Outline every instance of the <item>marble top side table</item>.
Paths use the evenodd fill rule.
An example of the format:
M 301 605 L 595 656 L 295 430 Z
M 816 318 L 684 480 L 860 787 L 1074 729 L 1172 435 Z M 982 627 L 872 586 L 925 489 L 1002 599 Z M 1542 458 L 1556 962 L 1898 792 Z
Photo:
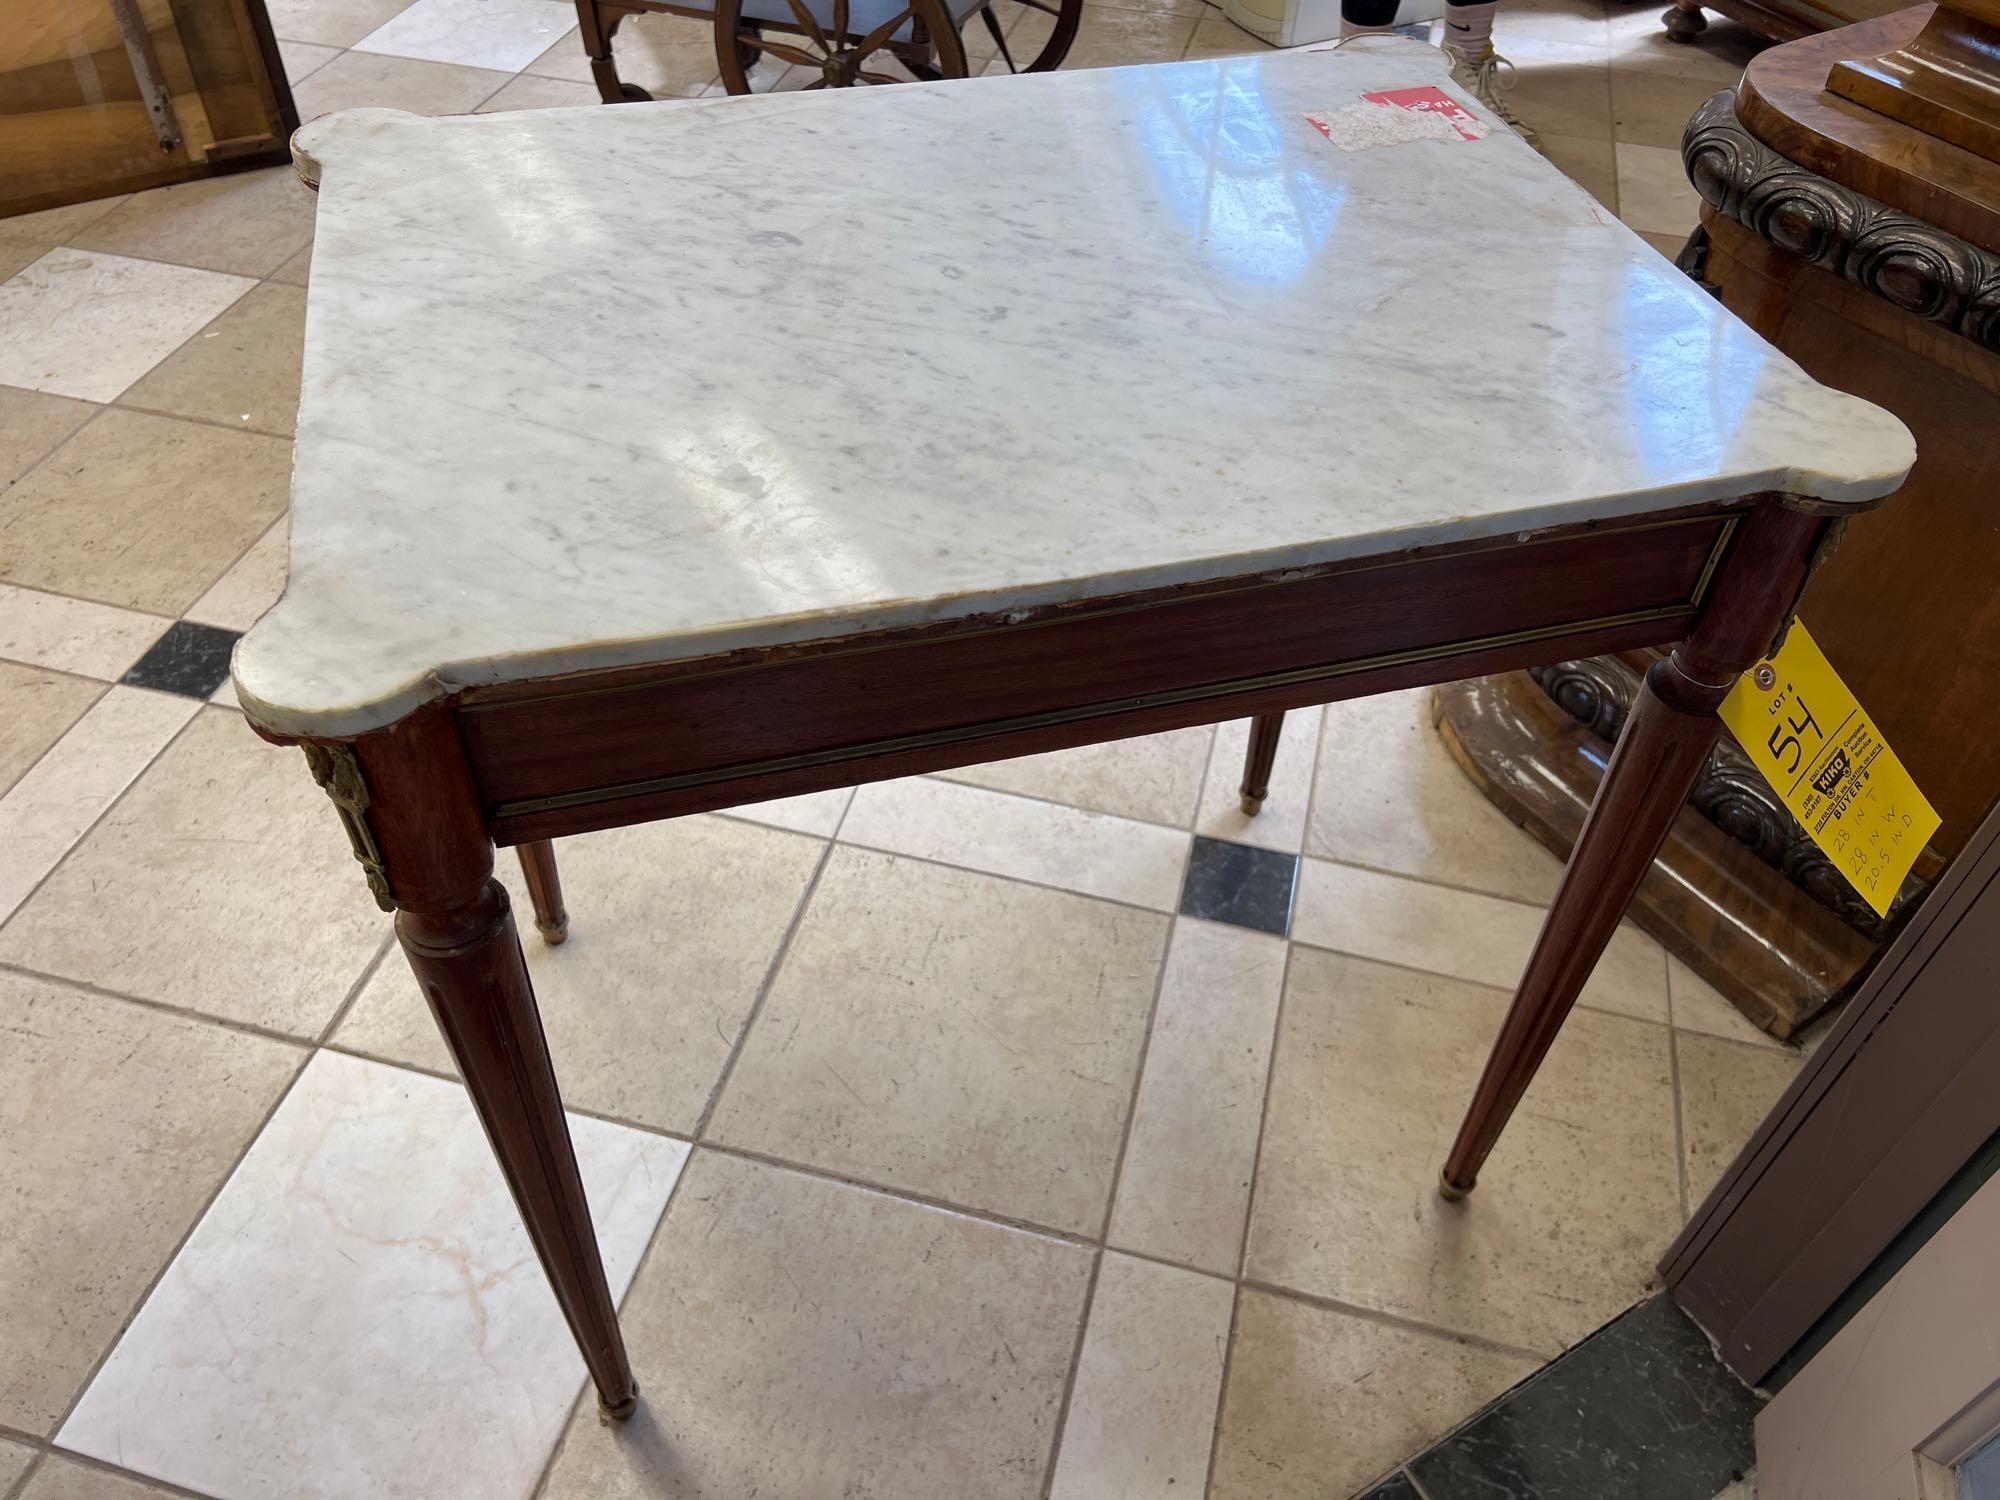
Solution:
M 1914 454 L 1895 418 L 1810 380 L 1497 123 L 1345 151 L 1305 117 L 1329 118 L 1342 138 L 1396 139 L 1361 95 L 1401 87 L 1453 91 L 1430 49 L 1397 44 L 945 84 L 439 120 L 360 110 L 308 126 L 296 149 L 321 194 L 297 452 L 289 590 L 237 650 L 236 689 L 261 734 L 306 748 L 447 1037 L 607 1411 L 628 1412 L 635 1395 L 494 848 L 891 776 L 1249 715 L 1574 656 L 1680 641 L 1643 690 L 1442 1175 L 1447 1193 L 1466 1192 L 1603 948 L 1718 730 L 1713 707 L 1782 629 L 1827 531 L 1895 489 Z

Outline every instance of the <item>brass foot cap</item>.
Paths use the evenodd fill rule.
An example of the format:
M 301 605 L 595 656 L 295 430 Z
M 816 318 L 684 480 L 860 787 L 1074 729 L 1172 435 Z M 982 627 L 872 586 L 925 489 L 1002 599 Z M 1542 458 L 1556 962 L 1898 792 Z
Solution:
M 1244 791 L 1240 796 L 1240 805 L 1243 813 L 1249 816 L 1255 816 L 1259 814 L 1268 794 L 1264 793 L 1252 794 Z
M 608 1405 L 600 1399 L 598 1409 L 600 1423 L 606 1425 L 625 1422 L 634 1414 L 637 1404 L 638 1388 L 635 1381 L 627 1398 L 615 1405 Z
M 1471 1185 L 1461 1187 L 1455 1184 L 1441 1172 L 1439 1180 L 1439 1190 L 1441 1197 L 1448 1201 L 1459 1201 L 1465 1198 L 1471 1190 Z
M 544 923 L 537 921 L 537 929 L 546 945 L 553 946 L 562 944 L 568 936 L 567 918 L 558 923 Z

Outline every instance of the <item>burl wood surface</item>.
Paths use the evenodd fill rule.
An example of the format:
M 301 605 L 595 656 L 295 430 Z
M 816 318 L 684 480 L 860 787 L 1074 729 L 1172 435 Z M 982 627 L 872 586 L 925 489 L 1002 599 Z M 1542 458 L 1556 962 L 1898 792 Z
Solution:
M 1819 378 L 1882 404 L 1904 419 L 1917 438 L 1919 459 L 1894 508 L 1853 518 L 1843 543 L 1809 584 L 1800 610 L 1832 662 L 1876 720 L 1944 821 L 1930 848 L 1946 858 L 1957 852 L 2000 790 L 2000 533 L 2000 449 L 1989 438 L 2000 426 L 2000 359 L 1956 333 L 1903 311 L 1837 276 L 1783 253 L 1721 214 L 1703 212 L 1712 241 L 1705 273 L 1730 309 Z
M 1751 61 L 1738 91 L 1737 110 L 1744 127 L 1778 153 L 1816 173 L 1911 214 L 1987 250 L 2000 253 L 2000 164 L 1921 132 L 1855 102 L 1826 92 L 1829 75 L 1837 61 L 1880 54 L 1911 42 L 1930 19 L 1935 6 L 1927 4 L 1773 48 Z

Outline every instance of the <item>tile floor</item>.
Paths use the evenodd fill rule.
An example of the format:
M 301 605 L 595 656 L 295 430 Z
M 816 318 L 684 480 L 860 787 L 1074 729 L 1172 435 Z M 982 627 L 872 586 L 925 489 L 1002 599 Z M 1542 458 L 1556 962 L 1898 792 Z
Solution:
M 1477 797 L 1442 754 L 1414 694 L 1292 716 L 1268 807 L 1251 822 L 1234 805 L 1244 726 L 1223 725 L 566 842 L 572 941 L 529 951 L 645 1401 L 631 1425 L 605 1430 L 441 1047 L 304 764 L 246 731 L 225 684 L 227 649 L 282 587 L 287 476 L 312 233 L 312 199 L 277 169 L 0 221 L 0 1088 L 0 1498 L 174 1495 L 1344 1495 L 1364 1487 L 1644 1294 L 1657 1252 L 1797 1066 L 1641 933 L 1623 932 L 1472 1201 L 1448 1207 L 1431 1191 L 1437 1162 L 1556 876 L 1556 864 Z M 1521 69 L 1516 101 L 1558 164 L 1669 254 L 1695 217 L 1673 148 L 1686 115 L 1737 72 L 1753 44 L 1724 22 L 1690 48 L 1663 40 L 1653 4 L 1504 0 L 1498 42 Z M 443 113 L 593 102 L 570 11 L 559 0 L 271 0 L 303 115 L 364 103 Z M 1198 0 L 1091 1 L 1072 66 L 1217 56 L 1258 46 Z M 628 77 L 666 96 L 714 89 L 707 34 L 688 23 L 642 16 L 619 39 Z

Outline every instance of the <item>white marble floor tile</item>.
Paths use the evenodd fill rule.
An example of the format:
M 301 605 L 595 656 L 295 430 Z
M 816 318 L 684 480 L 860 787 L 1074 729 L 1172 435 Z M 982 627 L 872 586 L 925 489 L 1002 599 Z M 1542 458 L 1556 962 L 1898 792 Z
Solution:
M 166 618 L 0 582 L 0 657 L 107 681 L 117 681 L 172 623 Z
M 1430 718 L 1428 688 L 1330 704 L 1319 750 L 1318 786 L 1306 848 L 1310 854 L 1534 901 L 1551 900 L 1560 881 L 1563 864 L 1489 802 L 1451 758 Z
M 419 0 L 356 43 L 353 50 L 516 73 L 538 57 L 575 25 L 575 7 L 560 0 Z
M 1104 1256 L 1093 1298 L 1049 1500 L 1177 1500 L 1199 1494 L 1204 1485 L 1234 1301 L 1232 1283 L 1110 1252 Z
M 1247 929 L 1181 918 L 1171 941 L 1109 1233 L 1110 1243 L 1229 1276 L 1236 1274 L 1253 1174 L 1265 1083 L 1286 956 L 1283 940 Z
M 113 686 L 0 800 L 0 847 L 8 851 L 0 864 L 0 923 L 5 923 L 37 885 L 201 707 L 197 700 L 125 686 Z
M 0 285 L 0 383 L 99 402 L 109 402 L 257 283 L 249 278 L 105 253 L 58 247 Z
M 1266 800 L 1255 817 L 1242 812 L 1240 794 L 1251 720 L 1235 720 L 1219 726 L 1196 818 L 1196 832 L 1205 836 L 1291 852 L 1298 851 L 1303 841 L 1314 777 L 1313 764 L 1323 710 L 1315 707 L 1287 712 Z
M 823 838 L 831 837 L 839 826 L 853 795 L 853 788 L 839 788 L 825 791 L 769 800 L 725 809 L 717 815 Z
M 335 1053 L 317 1054 L 165 1274 L 59 1434 L 60 1446 L 220 1497 L 335 1496 L 491 1497 L 528 1494 L 547 1459 L 583 1380 L 583 1367 L 465 1093 L 457 1085 Z M 623 1295 L 687 1156 L 684 1144 L 586 1117 L 569 1120 L 615 1300 Z
M 289 520 L 281 518 L 184 614 L 188 620 L 244 632 L 278 599 L 287 579 Z
M 911 778 L 860 787 L 840 833 L 843 841 L 1165 910 L 1177 905 L 1190 835 L 1182 831 L 927 778 Z
M 1292 936 L 1300 942 L 1511 990 L 1517 985 L 1545 915 L 1539 907 L 1310 858 L 1301 862 Z M 1665 952 L 1653 940 L 1626 923 L 1615 934 L 1582 992 L 1579 1004 L 1655 1022 L 1667 1020 Z

